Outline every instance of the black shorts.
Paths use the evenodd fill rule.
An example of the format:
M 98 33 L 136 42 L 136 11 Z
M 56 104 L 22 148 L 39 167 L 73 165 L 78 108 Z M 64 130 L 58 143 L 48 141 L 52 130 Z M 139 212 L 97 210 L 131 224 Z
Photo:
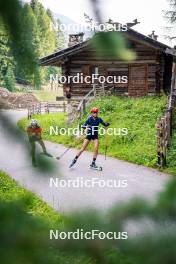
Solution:
M 94 134 L 96 135 L 88 135 L 87 134 L 86 139 L 90 140 L 94 140 L 98 139 L 98 134 Z
M 41 137 L 33 136 L 31 137 L 29 137 L 29 142 L 31 143 L 36 142 L 42 140 L 42 138 Z

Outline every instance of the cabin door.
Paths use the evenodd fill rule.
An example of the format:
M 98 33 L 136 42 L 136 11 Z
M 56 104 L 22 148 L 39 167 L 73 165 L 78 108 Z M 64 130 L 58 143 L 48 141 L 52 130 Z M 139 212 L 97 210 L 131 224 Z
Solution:
M 106 71 L 108 77 L 109 76 L 113 76 L 115 78 L 113 83 L 107 83 L 107 87 L 108 86 L 110 90 L 111 89 L 113 88 L 114 92 L 114 94 L 119 95 L 124 95 L 128 93 L 128 81 L 129 71 L 128 64 L 119 64 L 117 65 L 113 65 L 108 67 Z M 125 76 L 125 80 L 124 78 Z
M 136 65 L 130 65 L 129 68 L 129 79 L 128 94 L 131 96 L 146 96 L 148 93 L 148 64 L 140 65 L 134 64 Z

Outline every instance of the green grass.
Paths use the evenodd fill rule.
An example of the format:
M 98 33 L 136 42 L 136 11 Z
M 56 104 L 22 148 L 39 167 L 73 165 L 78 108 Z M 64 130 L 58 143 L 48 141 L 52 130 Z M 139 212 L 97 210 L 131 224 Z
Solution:
M 33 194 L 20 187 L 4 173 L 0 171 L 0 234 L 1 240 L 0 247 L 1 263 L 10 264 L 21 264 L 25 263 L 34 264 L 40 263 L 45 264 L 56 264 L 60 263 L 65 264 L 71 263 L 76 264 L 89 264 L 102 263 L 113 264 L 118 263 L 122 264 L 175 263 L 175 253 L 176 233 L 173 224 L 175 218 L 176 208 L 176 179 L 174 178 L 169 183 L 166 188 L 158 197 L 156 203 L 150 203 L 146 201 L 138 199 L 131 200 L 127 203 L 117 205 L 107 213 L 91 211 L 76 212 L 65 218 L 65 225 L 63 229 L 65 231 L 75 230 L 80 227 L 87 231 L 93 230 L 110 231 L 116 232 L 124 229 L 124 224 L 134 218 L 136 223 L 140 223 L 146 218 L 156 225 L 151 231 L 147 229 L 140 235 L 134 236 L 129 236 L 129 240 L 86 240 L 50 241 L 48 237 L 48 232 L 52 225 L 44 218 L 45 213 L 40 214 L 34 205 L 38 198 Z
M 32 91 L 32 94 L 40 101 L 55 102 L 56 102 L 56 96 L 62 96 L 61 88 L 60 87 L 60 92 L 52 91 L 35 90 Z
M 0 201 L 12 202 L 19 201 L 17 200 L 25 201 L 25 210 L 32 215 L 37 216 L 43 219 L 49 223 L 47 224 L 55 225 L 62 224 L 62 217 L 49 206 L 34 194 L 30 192 L 19 186 L 15 180 L 11 179 L 8 175 L 3 172 L 0 171 Z
M 94 102 L 88 107 L 87 112 L 83 118 L 79 123 L 82 124 L 86 119 L 89 114 L 89 111 L 92 106 L 98 106 L 100 109 L 100 116 L 107 122 L 111 123 L 111 128 L 128 128 L 128 136 L 108 136 L 109 145 L 108 150 L 108 155 L 116 158 L 151 167 L 156 167 L 157 160 L 156 149 L 156 129 L 155 125 L 158 118 L 161 117 L 166 107 L 167 98 L 165 96 L 159 97 L 132 98 L 122 97 L 114 97 L 113 96 L 99 99 Z M 36 116 L 44 130 L 43 136 L 45 140 L 60 143 L 78 148 L 82 145 L 73 136 L 49 135 L 50 126 L 66 127 L 66 115 L 60 113 L 52 114 L 40 116 Z M 100 135 L 100 150 L 99 152 L 103 154 L 105 151 L 105 137 Z M 23 129 L 26 127 L 29 121 L 24 119 L 19 122 L 19 126 Z M 73 126 L 77 126 L 79 122 L 75 122 Z M 87 149 L 92 151 L 92 145 Z
M 27 263 L 34 264 L 38 263 L 47 264 L 56 264 L 60 263 L 65 264 L 71 263 L 76 264 L 88 264 L 93 263 L 90 258 L 80 253 L 78 248 L 78 254 L 72 252 L 66 253 L 63 249 L 59 251 L 59 247 L 58 243 L 49 239 L 49 229 L 63 229 L 65 220 L 64 217 L 56 212 L 49 206 L 34 194 L 19 186 L 16 181 L 12 180 L 8 175 L 1 171 L 0 172 L 0 231 L 1 243 L 0 248 L 1 262 L 8 264 L 20 264 Z

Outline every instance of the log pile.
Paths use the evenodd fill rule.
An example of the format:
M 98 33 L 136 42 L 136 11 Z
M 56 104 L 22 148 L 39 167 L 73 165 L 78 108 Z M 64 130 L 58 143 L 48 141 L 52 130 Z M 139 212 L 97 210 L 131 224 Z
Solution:
M 25 109 L 29 107 L 30 105 L 38 103 L 38 101 L 34 95 L 30 93 L 13 93 L 4 88 L 0 88 L 0 108 L 3 109 Z

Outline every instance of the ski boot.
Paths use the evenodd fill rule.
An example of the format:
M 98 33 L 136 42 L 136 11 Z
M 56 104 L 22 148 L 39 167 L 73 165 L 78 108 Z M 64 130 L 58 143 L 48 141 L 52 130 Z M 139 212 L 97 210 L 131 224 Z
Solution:
M 53 158 L 53 155 L 49 154 L 51 153 L 46 152 L 42 153 L 48 157 Z
M 92 162 L 90 166 L 91 169 L 95 170 L 102 171 L 102 167 L 101 166 L 97 166 L 95 162 Z

